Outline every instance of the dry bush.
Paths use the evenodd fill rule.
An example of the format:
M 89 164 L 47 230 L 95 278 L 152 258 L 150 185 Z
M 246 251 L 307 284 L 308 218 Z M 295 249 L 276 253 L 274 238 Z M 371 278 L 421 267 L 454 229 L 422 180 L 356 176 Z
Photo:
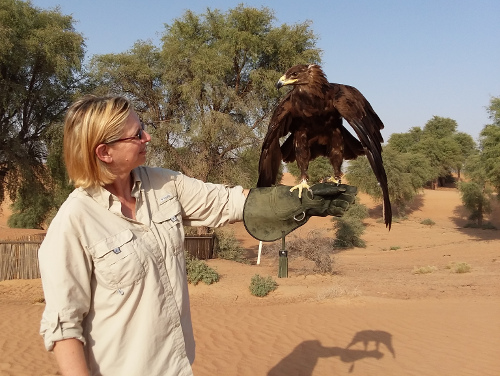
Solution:
M 334 256 L 333 239 L 322 235 L 321 231 L 313 230 L 308 233 L 306 237 L 299 237 L 293 234 L 287 236 L 286 241 L 285 248 L 288 252 L 288 257 L 291 259 L 303 258 L 314 262 L 312 270 L 303 269 L 303 274 L 334 274 L 335 272 L 333 267 L 334 263 Z M 282 242 L 280 240 L 273 243 L 267 244 L 261 252 L 265 255 L 270 255 L 278 258 L 278 253 L 282 248 Z
M 356 287 L 349 289 L 339 285 L 333 285 L 319 292 L 317 296 L 317 300 L 321 301 L 322 300 L 338 298 L 342 297 L 347 298 L 352 298 L 361 296 L 361 291 Z

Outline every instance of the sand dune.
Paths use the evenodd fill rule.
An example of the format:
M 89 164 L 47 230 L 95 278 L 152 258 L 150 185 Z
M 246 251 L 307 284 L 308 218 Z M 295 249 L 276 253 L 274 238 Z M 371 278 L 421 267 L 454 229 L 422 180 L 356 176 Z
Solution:
M 458 193 L 455 189 L 442 188 L 434 191 L 426 191 L 416 203 L 407 220 L 395 224 L 389 233 L 379 220 L 382 208 L 366 196 L 360 194 L 361 201 L 369 207 L 371 213 L 363 239 L 368 243 L 366 248 L 342 251 L 335 256 L 335 275 L 303 275 L 299 261 L 291 257 L 289 261 L 289 278 L 277 279 L 277 258 L 266 253 L 260 265 L 254 265 L 258 242 L 248 236 L 241 224 L 230 225 L 247 251 L 253 264 L 247 265 L 221 260 L 208 260 L 209 264 L 219 272 L 221 279 L 217 284 L 190 286 L 197 353 L 194 369 L 196 376 L 251 376 L 388 375 L 417 375 L 436 376 L 449 375 L 500 376 L 500 231 L 464 229 L 465 220 Z M 38 326 L 43 306 L 39 301 L 43 295 L 40 280 L 21 281 L 0 281 L 0 375 L 57 375 L 57 368 L 53 356 L 45 351 L 38 333 Z M 273 276 L 280 286 L 266 298 L 253 297 L 249 292 L 250 279 L 255 274 Z M 318 228 L 331 235 L 329 219 L 314 218 L 296 233 L 300 236 L 307 236 L 308 232 Z M 463 261 L 472 267 L 469 273 L 453 273 L 453 266 Z M 500 229 L 500 209 L 497 204 L 490 220 Z M 433 265 L 434 271 L 428 274 L 414 274 L 413 269 Z M 17 233 L 1 226 L 2 238 Z M 420 223 L 426 217 L 436 222 L 431 228 Z

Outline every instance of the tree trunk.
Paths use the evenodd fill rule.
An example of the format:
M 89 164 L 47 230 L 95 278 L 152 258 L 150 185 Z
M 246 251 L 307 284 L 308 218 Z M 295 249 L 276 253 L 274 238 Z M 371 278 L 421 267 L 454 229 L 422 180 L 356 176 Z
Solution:
M 478 220 L 478 225 L 480 228 L 483 224 L 483 207 L 482 203 L 479 203 L 478 208 L 478 215 L 477 222 Z

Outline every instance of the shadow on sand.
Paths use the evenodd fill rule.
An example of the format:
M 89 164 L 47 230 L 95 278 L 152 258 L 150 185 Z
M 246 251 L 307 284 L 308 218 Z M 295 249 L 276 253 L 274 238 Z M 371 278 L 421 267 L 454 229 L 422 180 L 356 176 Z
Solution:
M 393 357 L 395 357 L 395 352 L 392 343 L 392 335 L 386 331 L 369 330 L 365 330 L 356 333 L 353 337 L 352 341 L 344 348 L 338 347 L 324 347 L 319 340 L 304 341 L 294 348 L 292 352 L 284 358 L 268 372 L 267 376 L 286 376 L 290 375 L 311 376 L 319 358 L 338 357 L 342 362 L 351 364 L 349 369 L 349 373 L 353 372 L 356 361 L 366 358 L 371 358 L 380 359 L 385 355 L 378 349 L 381 342 L 390 351 Z M 352 349 L 358 343 L 363 343 L 364 349 Z M 372 341 L 376 348 L 372 350 L 368 350 L 368 346 Z

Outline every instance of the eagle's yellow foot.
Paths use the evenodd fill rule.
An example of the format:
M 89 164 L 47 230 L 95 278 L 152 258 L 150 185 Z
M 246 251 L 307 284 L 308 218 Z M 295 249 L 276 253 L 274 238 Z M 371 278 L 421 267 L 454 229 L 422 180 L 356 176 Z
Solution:
M 298 197 L 301 198 L 303 188 L 304 189 L 311 191 L 309 185 L 308 185 L 306 180 L 302 180 L 299 184 L 291 188 L 290 191 L 291 192 L 297 189 L 298 189 Z
M 330 182 L 337 184 L 338 185 L 342 184 L 341 183 L 341 177 L 343 176 L 336 177 L 332 176 L 325 181 Z

